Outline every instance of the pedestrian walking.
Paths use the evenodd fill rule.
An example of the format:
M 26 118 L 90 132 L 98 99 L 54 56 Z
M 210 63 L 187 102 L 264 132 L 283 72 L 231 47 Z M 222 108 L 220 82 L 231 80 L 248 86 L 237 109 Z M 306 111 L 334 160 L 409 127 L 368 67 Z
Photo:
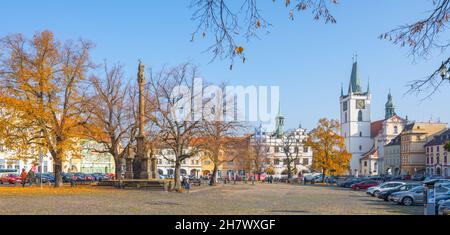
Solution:
M 31 185 L 32 187 L 32 184 L 35 179 L 35 174 L 33 170 L 31 168 L 28 172 L 26 177 L 28 181 L 30 187 Z
M 22 169 L 21 175 L 21 179 L 22 187 L 25 187 L 26 182 L 27 178 L 27 174 L 25 169 Z
M 184 186 L 187 193 L 191 192 L 190 191 L 190 183 L 188 178 L 185 178 L 185 182 Z

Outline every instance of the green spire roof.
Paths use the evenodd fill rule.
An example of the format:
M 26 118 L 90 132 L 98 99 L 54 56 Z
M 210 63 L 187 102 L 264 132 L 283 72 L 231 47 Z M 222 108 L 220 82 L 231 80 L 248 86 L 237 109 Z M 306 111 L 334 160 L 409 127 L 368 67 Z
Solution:
M 386 110 L 385 118 L 388 119 L 392 117 L 396 114 L 395 111 L 395 107 L 391 93 L 391 91 L 389 91 L 388 98 L 388 100 L 385 106 Z
M 353 64 L 352 71 L 349 88 L 349 94 L 352 93 L 360 93 L 362 92 L 361 87 L 361 82 L 359 76 L 358 65 L 356 60 Z

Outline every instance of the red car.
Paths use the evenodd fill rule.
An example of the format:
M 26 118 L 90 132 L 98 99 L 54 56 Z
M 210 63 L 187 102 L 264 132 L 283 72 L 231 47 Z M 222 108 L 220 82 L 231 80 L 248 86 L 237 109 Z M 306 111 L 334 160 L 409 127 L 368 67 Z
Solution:
M 353 190 L 367 190 L 368 188 L 376 186 L 380 184 L 380 182 L 371 180 L 366 180 L 368 181 L 359 182 L 361 183 L 354 184 L 351 186 Z
M 13 174 L 7 174 L 9 175 L 5 175 L 0 178 L 0 183 L 3 184 L 7 183 L 10 184 L 20 184 L 22 180 L 21 179 L 19 175 Z

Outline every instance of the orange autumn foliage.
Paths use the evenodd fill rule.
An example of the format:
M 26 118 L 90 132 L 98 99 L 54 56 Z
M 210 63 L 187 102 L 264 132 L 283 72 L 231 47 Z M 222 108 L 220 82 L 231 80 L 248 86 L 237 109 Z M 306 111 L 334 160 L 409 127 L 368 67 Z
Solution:
M 0 138 L 8 149 L 14 150 L 16 154 L 20 156 L 24 155 L 37 157 L 36 150 L 51 154 L 54 161 L 54 170 L 56 177 L 56 186 L 60 186 L 62 182 L 60 175 L 62 168 L 62 163 L 67 155 L 76 151 L 79 146 L 75 143 L 81 135 L 82 130 L 81 126 L 86 122 L 86 99 L 84 83 L 86 75 L 94 66 L 90 61 L 89 55 L 92 45 L 88 42 L 81 40 L 77 42 L 70 42 L 63 43 L 55 39 L 53 33 L 48 31 L 36 33 L 32 39 L 27 39 L 21 34 L 10 35 L 1 39 L 0 44 L 2 51 L 0 58 Z
M 312 167 L 314 170 L 322 172 L 327 175 L 331 175 L 333 173 L 340 175 L 347 173 L 350 165 L 351 154 L 347 152 L 344 138 L 338 134 L 340 125 L 337 120 L 329 120 L 324 118 L 320 120 L 318 126 L 311 131 L 306 145 L 311 147 L 313 151 L 313 162 Z

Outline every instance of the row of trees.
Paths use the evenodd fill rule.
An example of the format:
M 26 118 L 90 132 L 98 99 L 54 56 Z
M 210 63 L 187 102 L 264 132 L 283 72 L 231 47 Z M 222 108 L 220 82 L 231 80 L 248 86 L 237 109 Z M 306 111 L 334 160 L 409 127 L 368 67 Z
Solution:
M 37 152 L 50 153 L 54 161 L 54 170 L 57 188 L 63 184 L 61 174 L 64 161 L 70 156 L 77 155 L 80 151 L 80 140 L 85 139 L 94 140 L 103 146 L 99 149 L 93 149 L 99 153 L 110 153 L 116 162 L 116 175 L 122 175 L 122 162 L 135 151 L 136 143 L 138 112 L 137 101 L 138 91 L 133 79 L 126 79 L 121 64 L 108 66 L 106 62 L 101 66 L 91 62 L 90 53 L 93 47 L 92 43 L 84 40 L 62 42 L 56 39 L 51 31 L 36 33 L 32 39 L 27 39 L 21 34 L 7 36 L 1 39 L 0 70 L 0 139 L 5 147 L 14 151 L 19 158 L 33 158 Z M 245 126 L 237 122 L 227 122 L 199 120 L 189 118 L 181 119 L 177 117 L 177 108 L 181 101 L 190 102 L 197 94 L 172 96 L 173 90 L 182 85 L 192 87 L 191 81 L 196 77 L 197 69 L 188 63 L 176 67 L 149 74 L 149 80 L 144 91 L 146 103 L 145 110 L 146 151 L 152 160 L 161 149 L 171 149 L 175 156 L 175 189 L 181 188 L 180 177 L 181 162 L 197 154 L 201 149 L 207 152 L 215 165 L 220 165 L 223 159 L 218 157 L 218 150 L 226 150 L 228 155 L 236 155 L 244 140 L 236 142 L 232 137 Z M 104 70 L 102 75 L 95 75 L 100 70 Z

